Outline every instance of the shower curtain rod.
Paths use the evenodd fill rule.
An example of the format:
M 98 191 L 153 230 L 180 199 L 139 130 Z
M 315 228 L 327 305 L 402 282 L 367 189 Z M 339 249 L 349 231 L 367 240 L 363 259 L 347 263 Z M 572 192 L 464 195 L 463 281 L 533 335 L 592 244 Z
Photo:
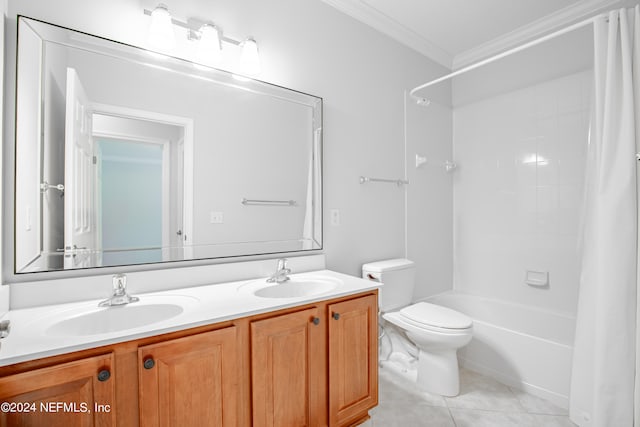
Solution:
M 564 28 L 501 53 L 485 59 L 455 71 L 451 73 L 416 87 L 410 91 L 409 95 L 418 102 L 426 105 L 429 101 L 426 99 L 415 95 L 416 92 L 423 89 L 445 81 L 472 70 L 511 55 L 539 44 L 587 25 L 594 23 L 596 19 L 607 16 L 609 13 L 602 13 Z

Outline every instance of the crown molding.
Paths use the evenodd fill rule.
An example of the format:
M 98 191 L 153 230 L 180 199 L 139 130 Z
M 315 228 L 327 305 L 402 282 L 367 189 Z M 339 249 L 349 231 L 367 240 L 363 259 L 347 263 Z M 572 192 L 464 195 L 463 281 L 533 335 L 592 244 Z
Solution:
M 584 0 L 554 12 L 504 35 L 489 41 L 459 54 L 453 58 L 452 65 L 453 70 L 459 69 L 483 59 L 494 55 L 565 26 L 590 17 L 613 6 L 624 3 L 624 0 Z
M 379 31 L 435 61 L 449 69 L 451 69 L 453 61 L 453 55 L 441 48 L 431 42 L 387 15 L 372 7 L 358 0 L 321 0 L 325 3 L 367 25 Z

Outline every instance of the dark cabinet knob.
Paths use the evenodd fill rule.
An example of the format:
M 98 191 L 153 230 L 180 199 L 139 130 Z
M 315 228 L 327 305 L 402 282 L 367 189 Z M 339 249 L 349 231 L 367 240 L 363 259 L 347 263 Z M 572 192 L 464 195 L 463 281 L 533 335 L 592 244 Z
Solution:
M 313 317 L 312 322 L 315 325 L 319 325 L 320 323 L 320 318 L 316 317 Z
M 104 369 L 98 372 L 97 379 L 102 382 L 107 381 L 110 377 L 110 372 L 108 369 Z
M 338 320 L 340 319 L 340 314 L 335 312 L 332 315 L 333 319 Z
M 145 369 L 151 369 L 155 366 L 155 362 L 153 358 L 149 357 L 151 358 L 148 358 L 143 361 L 143 365 Z

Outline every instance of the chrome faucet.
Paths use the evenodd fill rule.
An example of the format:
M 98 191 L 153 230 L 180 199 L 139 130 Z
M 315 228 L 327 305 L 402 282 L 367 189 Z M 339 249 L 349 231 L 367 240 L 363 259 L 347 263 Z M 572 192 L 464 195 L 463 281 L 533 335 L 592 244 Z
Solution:
M 277 269 L 275 273 L 266 280 L 269 283 L 282 283 L 289 280 L 288 274 L 291 273 L 291 269 L 286 267 L 288 259 L 283 258 L 278 260 Z
M 113 292 L 111 297 L 99 303 L 99 307 L 112 306 L 118 306 L 127 304 L 139 301 L 139 297 L 130 296 L 126 291 L 126 274 L 117 274 L 112 276 Z

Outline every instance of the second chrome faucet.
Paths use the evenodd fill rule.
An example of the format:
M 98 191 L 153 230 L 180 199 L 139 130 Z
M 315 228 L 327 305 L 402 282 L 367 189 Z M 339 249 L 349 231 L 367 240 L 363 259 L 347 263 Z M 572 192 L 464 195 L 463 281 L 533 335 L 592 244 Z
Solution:
M 287 268 L 287 259 L 283 258 L 278 260 L 277 268 L 275 273 L 266 280 L 269 283 L 281 283 L 290 280 L 288 274 L 291 274 L 291 269 Z

